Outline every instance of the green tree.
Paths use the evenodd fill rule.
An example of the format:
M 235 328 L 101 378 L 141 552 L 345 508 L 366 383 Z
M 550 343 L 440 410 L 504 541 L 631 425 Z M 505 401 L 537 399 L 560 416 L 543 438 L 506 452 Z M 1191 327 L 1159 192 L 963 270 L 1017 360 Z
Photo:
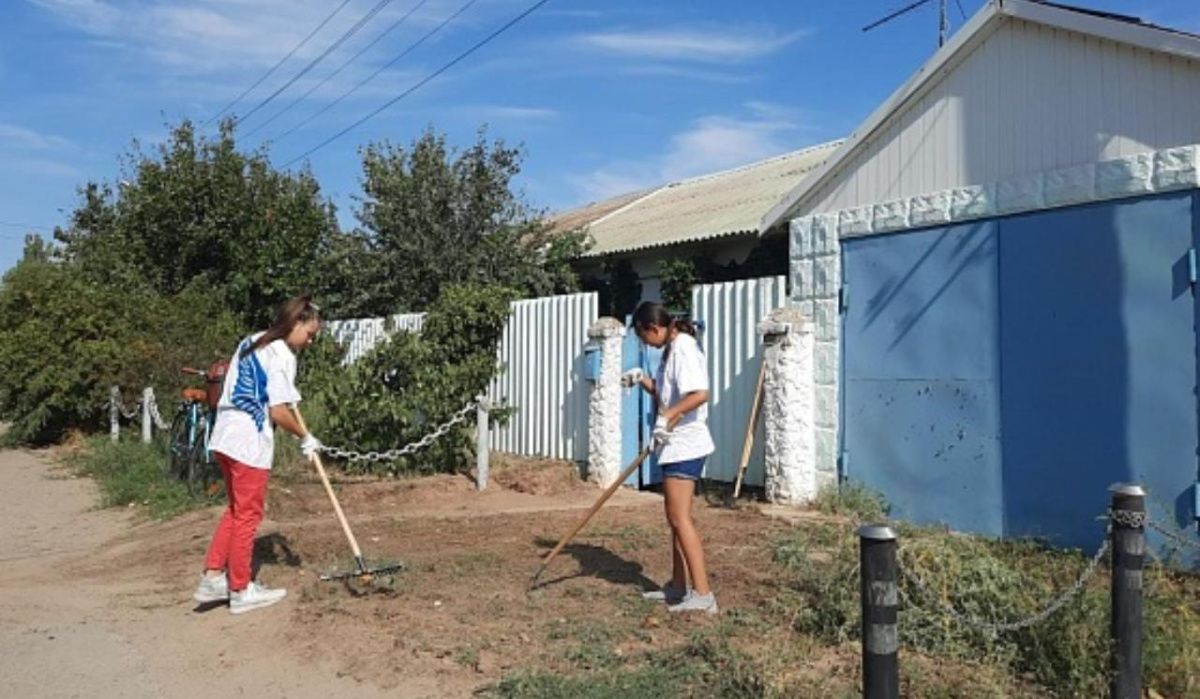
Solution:
M 357 249 L 347 245 L 346 268 L 357 270 L 354 287 L 364 290 L 345 302 L 356 314 L 383 315 L 405 310 L 424 310 L 447 286 L 463 284 L 504 286 L 531 296 L 578 291 L 578 279 L 569 262 L 586 249 L 585 237 L 578 233 L 552 235 L 542 218 L 513 191 L 513 179 L 519 173 L 522 153 L 499 140 L 488 143 L 482 130 L 473 144 L 460 152 L 448 147 L 445 137 L 429 129 L 406 149 L 386 143 L 368 145 L 363 151 L 363 197 L 357 214 L 362 228 L 354 234 L 360 241 Z
M 73 214 L 70 229 L 57 232 L 66 259 L 91 281 L 112 287 L 141 287 L 170 297 L 197 283 L 210 287 L 246 325 L 256 326 L 268 321 L 276 305 L 300 289 L 315 289 L 330 279 L 321 266 L 340 243 L 333 205 L 323 198 L 315 178 L 309 172 L 283 173 L 272 167 L 264 152 L 246 153 L 237 150 L 232 121 L 224 122 L 214 140 L 198 136 L 191 122 L 185 121 L 172 128 L 167 141 L 146 154 L 136 142 L 125 158 L 118 186 L 90 181 L 80 189 L 81 203 Z

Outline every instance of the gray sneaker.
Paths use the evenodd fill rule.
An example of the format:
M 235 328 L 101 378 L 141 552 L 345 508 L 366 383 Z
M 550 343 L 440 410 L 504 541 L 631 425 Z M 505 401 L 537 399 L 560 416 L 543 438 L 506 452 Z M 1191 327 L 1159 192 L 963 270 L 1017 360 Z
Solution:
M 676 587 L 670 581 L 662 586 L 660 590 L 644 591 L 642 594 L 643 599 L 651 601 L 665 601 L 669 604 L 674 604 L 683 600 L 690 590 L 681 589 Z
M 689 591 L 685 597 L 677 603 L 668 606 L 668 612 L 703 612 L 712 615 L 716 615 L 719 610 L 714 594 L 701 595 L 697 594 L 693 591 Z
M 193 599 L 199 603 L 223 602 L 229 600 L 229 591 L 228 587 L 227 576 L 224 574 L 216 578 L 211 578 L 202 572 L 199 583 L 193 595 Z

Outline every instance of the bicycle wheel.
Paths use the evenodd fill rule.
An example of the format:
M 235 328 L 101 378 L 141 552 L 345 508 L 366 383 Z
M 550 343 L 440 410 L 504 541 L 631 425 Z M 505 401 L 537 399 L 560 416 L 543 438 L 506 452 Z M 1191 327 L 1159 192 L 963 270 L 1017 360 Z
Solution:
M 174 418 L 170 427 L 167 457 L 164 464 L 164 475 L 182 480 L 186 480 L 189 476 L 193 450 L 190 426 L 188 416 L 188 411 L 185 407 L 179 411 Z

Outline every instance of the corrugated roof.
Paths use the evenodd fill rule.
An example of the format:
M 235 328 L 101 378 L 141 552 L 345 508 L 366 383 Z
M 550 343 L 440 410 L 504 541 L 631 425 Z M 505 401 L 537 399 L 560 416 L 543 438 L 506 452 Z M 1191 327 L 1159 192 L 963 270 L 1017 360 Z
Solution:
M 561 212 L 550 214 L 547 218 L 552 233 L 564 233 L 586 226 L 624 206 L 650 193 L 654 189 L 646 189 L 620 195 L 616 197 L 598 202 L 590 203 L 585 206 Z
M 841 144 L 840 140 L 788 153 L 734 169 L 669 184 L 636 197 L 627 195 L 562 214 L 552 220 L 583 219 L 586 212 L 606 207 L 609 213 L 590 220 L 586 225 L 595 245 L 588 254 L 595 256 L 756 232 L 763 216 Z

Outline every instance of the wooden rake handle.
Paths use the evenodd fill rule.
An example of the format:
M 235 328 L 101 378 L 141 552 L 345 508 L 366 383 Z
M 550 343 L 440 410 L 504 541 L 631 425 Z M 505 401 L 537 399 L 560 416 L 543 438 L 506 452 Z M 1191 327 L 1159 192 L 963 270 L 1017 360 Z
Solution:
M 653 450 L 653 442 L 641 450 L 637 457 L 631 462 L 605 490 L 597 500 L 575 525 L 546 556 L 531 580 L 530 587 L 533 587 L 550 563 L 562 550 L 584 527 L 609 498 L 616 492 L 627 479 L 645 460 Z M 673 430 L 681 418 L 677 417 L 668 422 L 668 430 Z
M 365 570 L 365 563 L 358 543 L 350 527 L 323 466 L 319 453 L 315 453 L 311 459 L 317 470 L 322 483 L 330 499 L 339 522 L 355 556 L 355 561 L 361 570 Z M 303 431 L 308 434 L 308 429 L 298 408 L 294 403 L 289 406 Z

